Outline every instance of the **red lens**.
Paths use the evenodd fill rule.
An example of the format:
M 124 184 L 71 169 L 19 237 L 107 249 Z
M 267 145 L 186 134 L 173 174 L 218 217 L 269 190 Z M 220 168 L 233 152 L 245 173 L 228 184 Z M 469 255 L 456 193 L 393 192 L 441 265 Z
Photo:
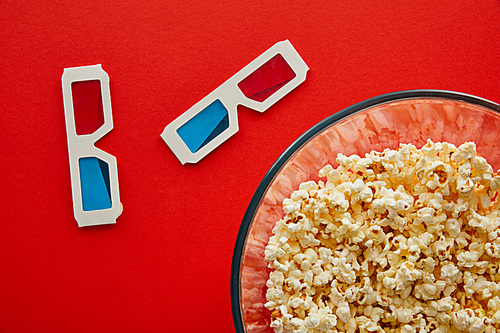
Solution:
M 247 77 L 241 81 L 238 85 L 239 88 L 247 98 L 260 102 L 264 101 L 296 76 L 296 74 L 285 60 L 281 54 L 277 54 L 267 62 Z
M 78 135 L 84 135 L 93 133 L 104 124 L 104 117 L 101 92 L 100 80 L 92 80 L 90 81 L 83 81 L 73 82 L 71 87 L 72 91 L 73 105 L 76 133 Z

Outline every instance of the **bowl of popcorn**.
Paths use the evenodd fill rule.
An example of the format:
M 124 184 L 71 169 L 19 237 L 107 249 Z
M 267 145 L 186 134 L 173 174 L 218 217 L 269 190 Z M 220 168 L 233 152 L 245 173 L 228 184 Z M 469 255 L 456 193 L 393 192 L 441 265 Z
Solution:
M 329 332 L 500 332 L 500 171 L 500 106 L 493 102 L 461 93 L 433 90 L 412 90 L 383 95 L 361 102 L 336 113 L 314 126 L 295 141 L 274 163 L 255 192 L 243 219 L 234 250 L 231 281 L 232 310 L 236 332 L 261 332 Z

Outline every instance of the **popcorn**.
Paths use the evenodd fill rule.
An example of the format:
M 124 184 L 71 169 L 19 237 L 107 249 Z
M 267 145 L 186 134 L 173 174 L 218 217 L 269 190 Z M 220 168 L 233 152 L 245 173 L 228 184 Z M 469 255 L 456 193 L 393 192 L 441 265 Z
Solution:
M 265 259 L 272 270 L 267 281 L 266 306 L 271 312 L 270 326 L 277 332 L 315 333 L 320 332 L 400 332 L 411 333 L 434 332 L 500 332 L 500 224 L 500 177 L 476 151 L 475 143 L 468 142 L 458 147 L 446 142 L 436 143 L 429 141 L 420 150 L 410 144 L 401 146 L 395 150 L 386 149 L 382 152 L 372 152 L 362 157 L 337 155 L 338 168 L 328 165 L 318 172 L 326 181 L 306 181 L 283 202 L 284 218 L 277 222 L 265 250 Z

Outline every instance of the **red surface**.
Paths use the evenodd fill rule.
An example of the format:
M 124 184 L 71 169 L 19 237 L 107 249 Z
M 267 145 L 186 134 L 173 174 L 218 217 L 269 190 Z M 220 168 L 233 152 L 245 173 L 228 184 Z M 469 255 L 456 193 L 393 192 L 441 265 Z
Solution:
M 0 143 L 0 332 L 233 332 L 229 288 L 232 252 L 241 219 L 260 180 L 281 152 L 308 128 L 334 112 L 367 98 L 398 90 L 425 88 L 456 90 L 500 102 L 500 20 L 499 0 L 470 1 L 321 1 L 265 2 L 155 1 L 38 2 L 23 0 L 4 0 L 0 2 Z M 166 125 L 276 42 L 289 39 L 311 69 L 304 83 L 263 114 L 242 109 L 239 115 L 239 132 L 197 164 L 182 166 L 159 136 Z M 62 68 L 100 63 L 109 75 L 115 129 L 98 142 L 98 146 L 117 157 L 121 199 L 125 210 L 116 225 L 79 229 L 73 215 L 61 83 Z

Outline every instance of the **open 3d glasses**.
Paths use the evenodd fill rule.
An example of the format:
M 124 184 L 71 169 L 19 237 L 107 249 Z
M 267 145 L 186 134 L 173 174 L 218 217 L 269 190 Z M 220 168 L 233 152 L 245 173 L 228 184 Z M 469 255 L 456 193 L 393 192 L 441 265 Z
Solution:
M 116 158 L 94 146 L 95 142 L 104 136 L 113 128 L 109 84 L 109 77 L 100 65 L 65 68 L 62 77 L 62 85 L 70 166 L 74 214 L 79 226 L 86 226 L 116 223 L 116 219 L 122 213 L 122 207 L 120 202 Z
M 238 131 L 237 106 L 241 105 L 257 111 L 263 112 L 303 82 L 309 68 L 288 40 L 285 40 L 274 45 L 196 104 L 168 125 L 160 135 L 182 163 L 196 163 Z

